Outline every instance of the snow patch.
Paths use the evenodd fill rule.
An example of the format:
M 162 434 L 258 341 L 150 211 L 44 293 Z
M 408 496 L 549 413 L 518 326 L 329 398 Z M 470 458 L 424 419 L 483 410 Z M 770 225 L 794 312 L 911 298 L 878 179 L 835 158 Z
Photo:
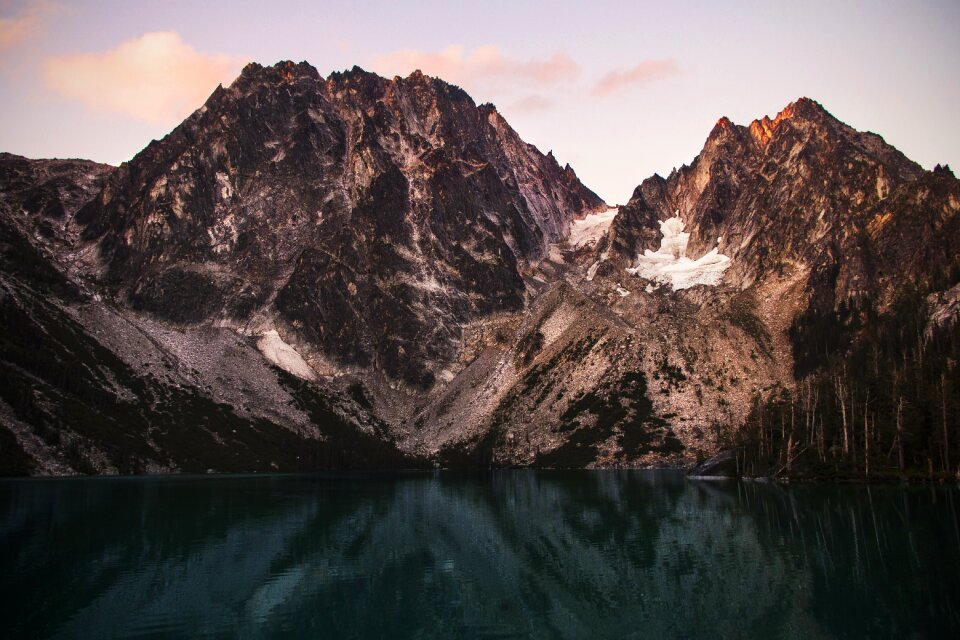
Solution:
M 572 249 L 594 246 L 607 232 L 620 208 L 614 207 L 602 212 L 589 214 L 581 220 L 575 220 L 571 223 L 568 243 Z
M 600 256 L 598 261 L 592 264 L 589 268 L 586 275 L 586 281 L 593 281 L 597 271 L 602 262 L 604 262 L 608 258 L 609 252 L 605 250 Z
M 296 350 L 281 339 L 276 330 L 270 330 L 262 334 L 257 343 L 258 348 L 267 360 L 284 370 L 300 378 L 308 380 L 315 380 L 316 376 L 313 370 Z
M 700 284 L 713 286 L 718 284 L 730 263 L 730 259 L 715 248 L 695 261 L 685 256 L 690 234 L 683 231 L 685 226 L 678 213 L 675 217 L 659 222 L 663 236 L 660 248 L 655 252 L 646 249 L 643 255 L 638 255 L 636 267 L 626 269 L 629 273 L 658 283 L 671 285 L 674 291 L 688 288 Z

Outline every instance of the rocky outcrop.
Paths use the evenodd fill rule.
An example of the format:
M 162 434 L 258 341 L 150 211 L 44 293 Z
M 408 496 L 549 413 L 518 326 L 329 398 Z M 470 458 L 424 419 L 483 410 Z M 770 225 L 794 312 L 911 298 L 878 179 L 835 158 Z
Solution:
M 580 183 L 573 172 L 521 140 L 491 104 L 479 107 L 459 88 L 418 73 L 390 80 L 357 69 L 323 78 L 308 64 L 282 63 L 268 68 L 251 63 L 229 88 L 218 88 L 205 105 L 162 141 L 153 143 L 115 174 L 99 196 L 79 214 L 89 238 L 98 240 L 106 282 L 139 309 L 172 321 L 277 329 L 333 371 L 373 369 L 415 388 L 428 388 L 456 354 L 463 324 L 477 317 L 524 308 L 526 291 L 521 271 L 545 255 L 549 243 L 561 240 L 573 218 L 603 205 L 599 198 Z
M 933 306 L 930 332 L 956 318 L 960 186 L 947 167 L 928 173 L 871 133 L 858 133 L 806 98 L 744 128 L 721 118 L 691 165 L 643 181 L 620 210 L 609 210 L 572 172 L 521 140 L 492 105 L 476 105 L 461 89 L 419 73 L 389 80 L 357 69 L 323 78 L 307 64 L 252 65 L 171 133 L 117 169 L 80 161 L 36 161 L 0 156 L 0 306 L 3 336 L 0 456 L 12 473 L 291 469 L 331 466 L 687 466 L 715 455 L 761 400 L 822 366 L 824 357 L 842 352 L 908 286 Z M 675 278 L 677 267 L 709 270 L 708 277 Z M 655 252 L 644 268 L 628 270 L 645 250 Z
M 815 101 L 805 98 L 789 105 L 773 119 L 766 117 L 741 127 L 721 117 L 700 153 L 691 164 L 674 171 L 667 179 L 655 176 L 643 182 L 615 220 L 610 239 L 618 268 L 647 249 L 657 249 L 655 224 L 678 213 L 691 231 L 689 251 L 697 256 L 715 248 L 732 260 L 724 281 L 740 289 L 761 286 L 794 273 L 801 274 L 804 291 L 799 310 L 769 309 L 793 324 L 791 337 L 800 375 L 823 361 L 823 346 L 808 343 L 809 326 L 832 316 L 837 334 L 849 334 L 849 308 L 869 309 L 882 314 L 904 286 L 915 286 L 925 292 L 943 289 L 960 256 L 960 185 L 948 170 L 925 171 L 875 134 L 859 132 L 836 119 Z
M 48 238 L 63 237 L 65 228 L 73 221 L 74 214 L 103 187 L 104 182 L 115 169 L 111 166 L 84 160 L 33 160 L 7 153 L 0 153 L 0 204 L 8 215 L 35 222 L 39 231 Z
M 415 466 L 420 463 L 399 452 L 385 424 L 350 395 L 306 382 L 271 365 L 251 339 L 223 327 L 197 326 L 191 331 L 155 320 L 106 298 L 101 287 L 80 277 L 93 248 L 83 243 L 73 216 L 82 203 L 94 197 L 113 168 L 84 161 L 34 161 L 5 154 L 0 157 L 0 353 L 0 475 L 25 475 L 294 470 L 336 468 Z M 189 300 L 173 297 L 169 311 L 190 314 Z
M 729 280 L 744 288 L 791 263 L 802 263 L 810 272 L 809 287 L 834 303 L 865 294 L 885 299 L 899 283 L 898 274 L 931 274 L 939 264 L 949 264 L 958 251 L 957 182 L 944 172 L 927 172 L 872 133 L 861 133 L 837 120 L 815 101 L 805 98 L 789 105 L 772 120 L 766 117 L 743 127 L 722 118 L 712 130 L 700 155 L 689 165 L 674 171 L 666 180 L 656 175 L 642 183 L 615 223 L 613 248 L 630 258 L 646 249 L 655 249 L 650 223 L 668 218 L 677 210 L 692 232 L 689 248 L 698 255 L 716 246 L 734 262 Z

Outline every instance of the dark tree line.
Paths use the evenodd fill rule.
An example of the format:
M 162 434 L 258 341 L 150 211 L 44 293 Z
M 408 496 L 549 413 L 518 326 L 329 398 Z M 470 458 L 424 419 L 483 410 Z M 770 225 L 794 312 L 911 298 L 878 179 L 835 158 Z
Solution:
M 800 319 L 791 333 L 805 369 L 817 358 L 820 366 L 802 376 L 793 389 L 781 388 L 766 397 L 758 394 L 744 428 L 732 435 L 728 445 L 737 448 L 738 473 L 748 476 L 863 478 L 923 477 L 928 479 L 960 476 L 960 321 L 937 326 L 930 323 L 930 307 L 918 289 L 909 286 L 889 309 L 877 314 L 869 303 L 853 302 L 841 306 L 830 322 L 822 314 Z M 842 335 L 845 331 L 852 335 L 849 341 Z

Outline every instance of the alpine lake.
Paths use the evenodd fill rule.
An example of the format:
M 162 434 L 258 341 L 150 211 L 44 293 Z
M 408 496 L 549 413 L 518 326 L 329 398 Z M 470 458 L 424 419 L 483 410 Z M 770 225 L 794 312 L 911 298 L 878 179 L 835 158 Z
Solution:
M 5 638 L 960 638 L 960 492 L 956 485 L 793 485 L 691 480 L 678 471 L 510 471 L 32 479 L 0 480 L 0 634 Z

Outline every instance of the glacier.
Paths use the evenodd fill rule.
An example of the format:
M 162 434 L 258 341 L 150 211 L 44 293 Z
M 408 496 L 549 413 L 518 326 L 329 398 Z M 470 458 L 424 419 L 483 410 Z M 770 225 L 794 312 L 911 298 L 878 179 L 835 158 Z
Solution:
M 316 380 L 316 373 L 296 350 L 282 339 L 276 330 L 269 330 L 260 335 L 257 343 L 257 347 L 267 360 L 284 370 L 302 379 L 311 380 Z
M 567 242 L 574 250 L 597 245 L 601 237 L 606 235 L 614 219 L 619 211 L 619 207 L 611 207 L 604 211 L 587 214 L 584 218 L 573 220 L 570 225 L 569 235 Z
M 637 255 L 637 264 L 633 267 L 627 268 L 628 273 L 664 285 L 671 285 L 674 291 L 688 288 L 697 285 L 718 285 L 730 263 L 730 258 L 722 254 L 715 248 L 696 260 L 687 257 L 686 252 L 690 234 L 684 231 L 685 225 L 677 212 L 674 217 L 659 222 L 662 236 L 660 248 L 655 252 L 646 249 L 642 255 Z M 718 237 L 718 244 L 723 240 Z

